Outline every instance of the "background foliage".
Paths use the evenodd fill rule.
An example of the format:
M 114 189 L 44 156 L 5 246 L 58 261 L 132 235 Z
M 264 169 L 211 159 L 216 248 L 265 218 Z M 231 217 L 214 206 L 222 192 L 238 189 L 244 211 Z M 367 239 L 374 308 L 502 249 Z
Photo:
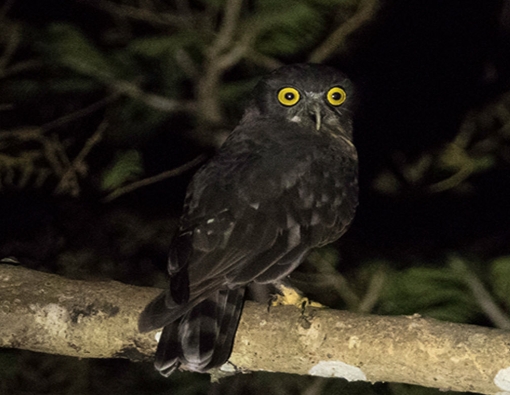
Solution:
M 282 64 L 308 61 L 323 62 L 347 71 L 358 83 L 359 103 L 355 134 L 361 165 L 361 194 L 358 215 L 350 231 L 338 242 L 313 253 L 293 277 L 293 282 L 315 299 L 332 307 L 377 314 L 420 314 L 444 320 L 510 328 L 510 66 L 510 3 L 506 0 L 248 0 L 48 0 L 38 2 L 7 0 L 0 5 L 0 256 L 24 265 L 74 278 L 111 278 L 128 283 L 164 287 L 166 251 L 178 218 L 186 185 L 199 163 L 219 145 L 238 120 L 251 89 L 261 75 Z M 169 379 L 159 378 L 150 364 L 115 360 L 81 360 L 9 350 L 0 350 L 0 394 L 226 394 L 243 393 L 308 394 L 432 394 L 438 391 L 396 384 L 348 383 L 336 380 L 257 373 L 229 378 L 211 385 L 206 376 L 180 372 Z

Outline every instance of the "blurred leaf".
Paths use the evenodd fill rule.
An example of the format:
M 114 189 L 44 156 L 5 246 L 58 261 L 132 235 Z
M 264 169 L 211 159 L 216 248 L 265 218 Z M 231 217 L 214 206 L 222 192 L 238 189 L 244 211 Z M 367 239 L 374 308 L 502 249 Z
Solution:
M 387 283 L 381 296 L 382 313 L 389 314 L 401 314 L 408 315 L 416 313 L 442 320 L 454 322 L 468 322 L 478 311 L 476 304 L 462 281 L 452 269 L 446 268 L 415 267 L 404 271 L 388 275 Z
M 72 93 L 76 94 L 85 93 L 95 90 L 99 86 L 95 82 L 88 78 L 70 77 L 71 78 L 59 79 L 55 79 L 53 84 L 51 86 L 52 91 L 56 93 Z
M 73 94 L 87 93 L 96 90 L 99 85 L 89 78 L 80 77 L 75 74 L 73 77 L 65 78 L 54 78 L 51 82 L 34 79 L 13 79 L 2 82 L 2 99 L 7 101 L 24 102 L 32 100 L 36 101 L 45 100 L 48 94 L 60 94 L 75 93 Z
M 282 56 L 293 54 L 311 47 L 326 28 L 321 13 L 316 9 L 308 4 L 284 1 L 277 1 L 263 0 L 259 2 L 260 12 L 259 19 L 263 24 L 263 32 L 257 40 L 256 46 L 259 51 L 266 54 Z
M 200 0 L 200 3 L 202 3 L 202 5 L 211 9 L 219 10 L 220 9 L 225 6 L 225 0 Z
M 126 51 L 135 54 L 150 58 L 164 58 L 168 56 L 175 56 L 175 51 L 191 44 L 195 41 L 195 37 L 187 32 L 180 34 L 151 36 L 149 37 L 144 37 L 132 40 L 126 47 Z
M 307 259 L 315 266 L 325 266 L 335 268 L 337 267 L 340 260 L 340 255 L 338 249 L 330 245 L 328 245 L 323 247 L 314 249 L 309 255 Z
M 39 81 L 31 79 L 21 79 L 17 80 L 13 79 L 2 82 L 2 96 L 7 100 L 16 100 L 14 99 L 26 100 L 33 97 L 43 93 L 47 85 L 43 84 Z
M 73 70 L 78 73 L 104 80 L 112 79 L 116 73 L 115 68 L 110 59 L 92 44 L 76 27 L 66 24 L 51 24 L 48 30 L 48 42 L 45 43 L 45 52 L 49 54 L 56 62 Z
M 257 4 L 258 20 L 262 25 L 262 33 L 257 41 L 256 46 L 259 51 L 269 55 L 280 56 L 291 55 L 299 52 L 310 50 L 337 26 L 331 26 L 332 21 L 338 25 L 349 18 L 356 9 L 360 2 L 359 0 L 309 0 L 298 2 L 287 0 L 278 1 L 260 0 Z
M 453 143 L 445 146 L 443 151 L 439 153 L 439 167 L 455 172 L 466 171 L 472 173 L 489 169 L 494 165 L 494 157 L 489 154 L 477 157 L 469 154 L 471 153 Z
M 138 69 L 144 69 L 144 76 L 150 78 L 151 87 L 160 93 L 170 97 L 177 97 L 182 96 L 182 90 L 181 83 L 185 81 L 188 77 L 184 71 L 182 70 L 183 66 L 179 65 L 177 61 L 179 51 L 186 51 L 186 55 L 190 57 L 189 61 L 194 62 L 188 50 L 196 41 L 197 35 L 190 34 L 188 31 L 182 34 L 178 34 L 146 37 L 133 40 L 125 49 L 125 55 L 137 59 Z
M 143 172 L 142 160 L 139 152 L 135 150 L 129 150 L 123 152 L 117 153 L 113 163 L 103 174 L 101 185 L 101 190 L 113 190 L 127 182 L 138 178 Z
M 510 256 L 504 256 L 494 260 L 491 264 L 490 268 L 492 288 L 494 293 L 498 299 L 504 303 L 508 306 L 510 306 Z
M 375 177 L 372 183 L 372 188 L 378 192 L 383 194 L 392 195 L 397 195 L 400 191 L 402 187 L 401 183 L 398 179 L 394 173 L 387 169 L 383 169 L 380 174 Z
M 135 142 L 144 140 L 151 137 L 153 133 L 157 133 L 157 129 L 163 122 L 169 118 L 169 114 L 149 106 L 141 101 L 128 98 L 123 99 L 125 100 L 120 100 L 115 107 L 115 112 L 111 114 L 113 126 L 109 132 L 109 136 L 114 138 L 117 141 L 128 141 Z
M 227 108 L 231 108 L 237 110 L 246 105 L 249 101 L 251 97 L 251 91 L 255 85 L 259 78 L 253 78 L 232 82 L 224 82 L 220 88 L 220 97 L 222 102 Z M 235 114 L 238 116 L 240 114 Z
M 308 3 L 322 7 L 328 7 L 332 8 L 332 7 L 336 8 L 339 6 L 349 6 L 358 5 L 359 2 L 360 4 L 360 0 L 307 0 Z

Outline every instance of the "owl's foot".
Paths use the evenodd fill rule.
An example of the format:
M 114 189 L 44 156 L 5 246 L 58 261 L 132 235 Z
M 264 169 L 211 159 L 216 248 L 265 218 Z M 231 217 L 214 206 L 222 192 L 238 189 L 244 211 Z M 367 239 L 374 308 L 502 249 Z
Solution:
M 279 294 L 275 294 L 270 302 L 270 306 L 291 305 L 297 306 L 302 309 L 309 307 L 321 308 L 325 308 L 327 307 L 317 302 L 311 300 L 306 297 L 300 292 L 296 289 L 286 284 L 281 283 L 276 286 Z

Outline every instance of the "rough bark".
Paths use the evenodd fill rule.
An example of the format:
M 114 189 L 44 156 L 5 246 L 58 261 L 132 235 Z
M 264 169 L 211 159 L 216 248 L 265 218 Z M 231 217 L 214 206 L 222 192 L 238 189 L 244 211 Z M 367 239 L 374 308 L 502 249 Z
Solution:
M 253 303 L 246 303 L 230 361 L 240 370 L 251 371 L 259 370 L 346 378 L 352 380 L 400 382 L 458 391 L 469 391 L 487 394 L 510 394 L 510 331 L 442 322 L 417 316 L 397 317 L 362 315 L 337 310 L 308 308 L 304 311 L 294 306 L 280 306 L 271 308 Z M 137 316 L 146 303 L 158 294 L 161 290 L 131 286 L 112 281 L 96 282 L 71 280 L 50 274 L 33 271 L 18 266 L 0 265 L 0 347 L 14 348 L 79 357 L 103 358 L 122 357 L 134 360 L 149 359 L 156 347 L 155 333 L 141 334 L 137 332 Z

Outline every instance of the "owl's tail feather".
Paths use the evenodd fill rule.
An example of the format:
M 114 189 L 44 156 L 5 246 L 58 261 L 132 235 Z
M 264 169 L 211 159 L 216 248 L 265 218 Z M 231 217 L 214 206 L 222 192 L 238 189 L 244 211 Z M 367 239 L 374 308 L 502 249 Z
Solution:
M 222 290 L 218 291 L 205 300 L 195 306 L 180 319 L 164 327 L 157 349 L 155 361 L 155 367 L 162 375 L 167 376 L 181 365 L 185 365 L 191 371 L 204 372 L 212 368 L 219 367 L 228 360 L 233 344 L 234 338 L 242 309 L 244 297 L 244 287 L 232 290 Z

